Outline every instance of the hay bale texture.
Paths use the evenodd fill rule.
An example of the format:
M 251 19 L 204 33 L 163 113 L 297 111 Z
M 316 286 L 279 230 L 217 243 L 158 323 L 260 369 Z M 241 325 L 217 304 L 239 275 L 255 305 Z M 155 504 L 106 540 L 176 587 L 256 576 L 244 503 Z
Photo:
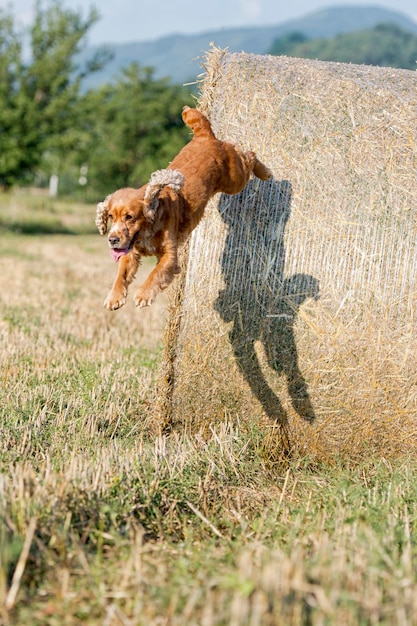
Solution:
M 417 258 L 417 73 L 408 71 L 277 57 L 230 53 L 213 48 L 207 56 L 198 107 L 210 118 L 215 134 L 246 149 L 253 149 L 275 175 L 270 182 L 254 180 L 237 196 L 218 195 L 210 204 L 185 253 L 183 273 L 172 290 L 160 408 L 165 425 L 195 430 L 229 419 L 274 429 L 276 424 L 287 424 L 292 445 L 316 453 L 353 456 L 375 451 L 388 454 L 415 449 L 417 438 L 417 342 L 416 338 Z

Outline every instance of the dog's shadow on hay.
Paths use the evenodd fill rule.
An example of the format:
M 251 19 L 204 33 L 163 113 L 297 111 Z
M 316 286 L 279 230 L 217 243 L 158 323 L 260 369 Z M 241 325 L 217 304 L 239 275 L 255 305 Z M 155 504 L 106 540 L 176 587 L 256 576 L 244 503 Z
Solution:
M 300 417 L 311 423 L 316 419 L 306 382 L 300 370 L 294 332 L 294 325 L 301 305 L 309 298 L 319 298 L 319 281 L 309 274 L 297 274 L 285 278 L 285 255 L 284 240 L 285 228 L 290 216 L 292 191 L 290 182 L 271 180 L 267 184 L 253 179 L 241 194 L 233 197 L 222 195 L 219 205 L 220 214 L 229 229 L 221 259 L 221 265 L 225 286 L 215 302 L 215 308 L 225 322 L 234 322 L 229 335 L 237 365 L 254 395 L 262 405 L 267 416 L 284 427 L 287 422 L 287 416 L 280 400 L 267 381 L 260 364 L 256 346 L 259 342 L 263 347 L 268 365 L 277 373 L 285 377 L 288 391 L 293 407 Z

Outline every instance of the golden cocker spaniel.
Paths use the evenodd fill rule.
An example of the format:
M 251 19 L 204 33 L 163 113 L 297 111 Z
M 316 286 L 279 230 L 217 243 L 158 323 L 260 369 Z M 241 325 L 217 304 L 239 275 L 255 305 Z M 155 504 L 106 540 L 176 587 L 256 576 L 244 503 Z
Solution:
M 156 256 L 157 264 L 137 291 L 134 300 L 136 307 L 150 306 L 160 291 L 168 287 L 179 270 L 177 254 L 178 246 L 183 243 L 202 218 L 206 204 L 215 193 L 235 194 L 241 191 L 247 183 L 252 173 L 262 180 L 267 180 L 272 176 L 270 170 L 258 160 L 254 151 L 242 152 L 232 144 L 216 139 L 208 119 L 199 111 L 188 106 L 183 108 L 182 119 L 193 132 L 193 138 L 177 155 L 167 169 L 154 172 L 151 176 L 149 183 L 138 189 L 132 188 L 119 189 L 97 205 L 96 224 L 102 236 L 106 233 L 109 220 L 111 224 L 108 239 L 112 256 L 118 263 L 118 272 L 112 287 L 104 303 L 104 307 L 110 310 L 116 310 L 125 304 L 129 284 L 133 281 L 142 256 Z

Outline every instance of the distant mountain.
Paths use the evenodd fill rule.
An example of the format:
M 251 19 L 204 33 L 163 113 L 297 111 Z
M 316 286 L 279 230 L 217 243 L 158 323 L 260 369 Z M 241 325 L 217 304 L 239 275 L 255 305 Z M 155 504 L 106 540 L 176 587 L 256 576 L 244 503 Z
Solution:
M 122 44 L 112 44 L 105 47 L 113 54 L 113 59 L 99 72 L 94 73 L 85 80 L 84 87 L 88 89 L 109 82 L 119 74 L 121 69 L 134 62 L 155 68 L 155 77 L 169 77 L 173 83 L 193 82 L 201 71 L 201 59 L 209 49 L 212 41 L 218 48 L 227 48 L 232 52 L 244 51 L 248 53 L 261 54 L 267 53 L 275 39 L 288 33 L 297 32 L 305 34 L 309 38 L 331 38 L 338 34 L 371 28 L 381 23 L 393 23 L 410 32 L 417 34 L 417 23 L 401 13 L 374 6 L 367 7 L 351 6 L 327 8 L 308 14 L 302 18 L 288 21 L 272 26 L 225 29 L 193 35 L 171 35 L 153 41 Z M 99 47 L 87 47 L 81 58 L 90 57 Z

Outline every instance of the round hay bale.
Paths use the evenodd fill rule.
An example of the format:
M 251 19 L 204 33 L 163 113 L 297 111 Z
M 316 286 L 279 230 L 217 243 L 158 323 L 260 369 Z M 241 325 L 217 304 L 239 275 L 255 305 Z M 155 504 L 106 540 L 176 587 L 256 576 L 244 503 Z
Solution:
M 164 424 L 194 430 L 227 419 L 263 424 L 275 433 L 276 423 L 288 429 L 292 444 L 311 453 L 352 457 L 375 452 L 387 455 L 416 449 L 417 436 L 417 352 L 415 322 L 417 290 L 417 75 L 411 71 L 235 53 L 213 49 L 206 57 L 206 72 L 198 105 L 210 119 L 217 136 L 254 151 L 275 174 L 271 181 L 252 180 L 237 196 L 220 195 L 213 199 L 184 253 L 183 275 L 172 290 L 160 411 Z

